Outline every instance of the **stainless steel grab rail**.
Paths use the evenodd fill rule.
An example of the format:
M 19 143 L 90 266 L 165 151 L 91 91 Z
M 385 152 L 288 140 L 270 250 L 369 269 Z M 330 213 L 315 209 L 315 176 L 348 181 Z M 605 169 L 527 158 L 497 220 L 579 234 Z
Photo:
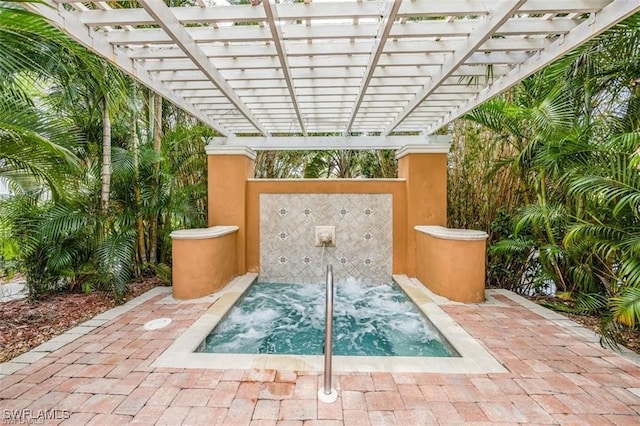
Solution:
M 330 395 L 332 387 L 331 385 L 332 375 L 332 346 L 333 312 L 333 270 L 331 265 L 327 265 L 326 282 L 326 306 L 325 319 L 326 323 L 325 338 L 324 361 L 324 388 L 323 390 L 325 395 Z
M 332 357 L 333 313 L 333 303 L 334 289 L 333 270 L 332 266 L 328 264 L 326 276 L 326 304 L 325 317 L 326 325 L 324 355 L 324 387 L 318 391 L 319 400 L 324 403 L 334 403 L 337 399 L 337 394 L 336 390 L 332 388 Z

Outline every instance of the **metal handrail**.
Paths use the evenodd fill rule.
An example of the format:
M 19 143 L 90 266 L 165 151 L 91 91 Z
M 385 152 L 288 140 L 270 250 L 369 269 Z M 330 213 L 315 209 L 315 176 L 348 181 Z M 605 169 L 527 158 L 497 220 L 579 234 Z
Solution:
M 333 304 L 334 286 L 332 265 L 327 265 L 326 282 L 326 304 L 325 319 L 326 323 L 324 357 L 324 384 L 323 393 L 326 395 L 331 395 L 333 391 L 332 390 L 332 346 L 333 312 Z

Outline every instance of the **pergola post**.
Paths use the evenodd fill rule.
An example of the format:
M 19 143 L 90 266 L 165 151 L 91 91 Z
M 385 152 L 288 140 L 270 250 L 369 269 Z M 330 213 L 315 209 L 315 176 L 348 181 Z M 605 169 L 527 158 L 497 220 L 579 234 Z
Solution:
M 254 151 L 245 147 L 231 147 L 208 145 L 206 151 L 208 158 L 208 226 L 231 225 L 238 227 L 237 240 L 237 269 L 239 274 L 246 274 L 246 233 L 247 199 L 246 195 L 247 179 L 254 176 L 254 163 L 256 156 Z
M 398 161 L 398 177 L 406 179 L 407 213 L 407 244 L 405 273 L 410 276 L 416 276 L 416 239 L 415 226 L 430 225 L 446 226 L 447 208 L 447 155 L 449 151 L 450 143 L 432 143 L 434 144 L 408 145 L 397 151 L 396 157 Z

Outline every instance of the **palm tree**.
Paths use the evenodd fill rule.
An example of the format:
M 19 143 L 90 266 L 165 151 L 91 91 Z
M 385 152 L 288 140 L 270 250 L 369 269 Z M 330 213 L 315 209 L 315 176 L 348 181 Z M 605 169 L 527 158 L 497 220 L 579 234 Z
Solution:
M 102 82 L 94 78 L 113 70 L 44 22 L 41 18 L 12 5 L 0 7 L 0 71 L 4 78 L 0 86 L 0 174 L 11 181 L 18 194 L 0 206 L 2 221 L 0 228 L 0 239 L 5 243 L 2 255 L 20 258 L 32 298 L 38 297 L 49 290 L 72 286 L 87 278 L 95 284 L 112 284 L 118 298 L 122 296 L 129 274 L 127 245 L 130 234 L 116 218 L 96 215 L 91 196 L 93 179 L 83 179 L 95 175 L 94 161 L 85 155 L 93 149 L 83 149 L 80 129 L 85 119 L 71 120 L 81 115 L 67 114 L 74 105 L 78 112 L 96 98 L 85 95 L 97 93 L 101 96 L 92 104 L 106 106 L 111 95 Z M 110 146 L 108 114 L 101 114 L 105 118 L 104 144 Z M 65 88 L 65 105 L 55 93 L 55 88 Z M 120 80 L 116 74 L 103 79 L 111 84 Z M 85 78 L 85 85 L 77 84 L 80 69 Z M 46 199 L 47 188 L 54 195 L 52 200 Z M 105 148 L 104 155 L 110 157 L 109 151 Z
M 109 209 L 110 201 L 112 132 L 112 117 L 118 111 L 126 108 L 129 97 L 129 86 L 128 81 L 123 74 L 106 62 L 83 49 L 67 61 L 57 63 L 49 72 L 60 76 L 57 83 L 52 88 L 49 98 L 60 114 L 65 115 L 74 122 L 77 127 L 84 130 L 87 143 L 91 144 L 100 139 L 101 165 L 100 177 L 101 181 L 101 191 L 100 199 L 102 211 L 105 212 Z M 93 152 L 93 148 L 89 147 L 88 152 Z
M 551 279 L 563 289 L 569 289 L 567 255 L 562 241 L 568 222 L 567 218 L 570 213 L 562 195 L 564 189 L 556 184 L 560 173 L 548 159 L 559 151 L 564 155 L 569 139 L 574 138 L 573 129 L 574 117 L 565 93 L 558 85 L 554 86 L 543 72 L 526 80 L 506 97 L 493 100 L 468 114 L 465 118 L 490 129 L 501 137 L 502 143 L 510 144 L 515 155 L 500 160 L 499 167 L 511 167 L 519 178 L 519 185 L 525 204 L 520 211 L 520 218 L 514 229 L 514 238 L 504 240 L 493 248 L 494 254 L 506 254 L 520 249 L 524 257 L 532 261 L 541 263 L 544 275 L 541 280 Z M 517 235 L 524 232 L 531 246 L 528 250 Z
M 57 116 L 46 104 L 38 103 L 34 99 L 41 91 L 42 83 L 49 78 L 46 65 L 57 59 L 55 55 L 61 46 L 68 47 L 68 41 L 39 17 L 10 4 L 0 5 L 0 75 L 4 76 L 0 84 L 0 178 L 8 180 L 15 191 L 32 189 L 44 184 L 50 189 L 53 196 L 59 197 L 68 169 L 77 167 L 77 159 L 73 152 L 79 140 L 79 135 L 68 120 Z
M 512 236 L 495 244 L 489 252 L 504 255 L 518 253 L 525 259 L 533 260 L 532 250 L 538 253 L 542 269 L 559 287 L 574 291 L 574 312 L 599 312 L 603 317 L 604 342 L 612 343 L 619 323 L 636 327 L 640 321 L 640 256 L 638 249 L 640 218 L 640 182 L 638 153 L 640 148 L 640 98 L 636 80 L 640 70 L 640 16 L 634 16 L 610 31 L 527 80 L 506 95 L 484 105 L 465 117 L 490 129 L 496 137 L 513 144 L 517 154 L 502 162 L 518 174 L 525 203 L 512 229 Z
M 614 320 L 633 327 L 640 322 L 640 236 L 640 174 L 638 170 L 639 160 L 637 151 L 640 146 L 640 131 L 629 134 L 618 135 L 594 154 L 594 164 L 581 176 L 575 178 L 571 185 L 571 191 L 577 195 L 587 197 L 592 205 L 592 213 L 573 227 L 566 237 L 568 244 L 580 246 L 588 245 L 588 250 L 602 260 L 602 266 L 598 272 L 609 300 Z
M 640 240 L 640 182 L 638 153 L 640 148 L 640 93 L 636 79 L 640 72 L 640 15 L 636 14 L 566 60 L 569 64 L 567 72 L 576 77 L 576 84 L 569 85 L 579 99 L 584 100 L 579 105 L 584 120 L 594 128 L 592 149 L 589 153 L 589 161 L 570 181 L 570 194 L 584 202 L 587 214 L 581 216 L 566 238 L 568 246 L 581 247 L 591 256 L 599 260 L 593 264 L 605 299 L 596 299 L 590 306 L 605 313 L 603 327 L 605 342 L 613 342 L 618 325 L 637 326 L 640 322 L 640 252 L 637 245 Z

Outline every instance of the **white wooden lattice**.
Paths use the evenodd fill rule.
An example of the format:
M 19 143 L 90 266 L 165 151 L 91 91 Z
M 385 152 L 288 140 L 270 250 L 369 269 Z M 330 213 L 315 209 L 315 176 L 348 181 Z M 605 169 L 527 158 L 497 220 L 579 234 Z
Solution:
M 446 0 L 306 1 L 302 3 L 263 1 L 256 5 L 230 5 L 227 0 L 200 0 L 192 7 L 167 7 L 162 0 L 140 0 L 126 3 L 129 8 L 114 9 L 115 3 L 99 1 L 47 0 L 50 7 L 38 4 L 28 6 L 45 16 L 81 43 L 110 60 L 126 72 L 217 130 L 224 136 L 285 136 L 326 134 L 384 136 L 414 132 L 430 134 L 640 9 L 639 0 Z

